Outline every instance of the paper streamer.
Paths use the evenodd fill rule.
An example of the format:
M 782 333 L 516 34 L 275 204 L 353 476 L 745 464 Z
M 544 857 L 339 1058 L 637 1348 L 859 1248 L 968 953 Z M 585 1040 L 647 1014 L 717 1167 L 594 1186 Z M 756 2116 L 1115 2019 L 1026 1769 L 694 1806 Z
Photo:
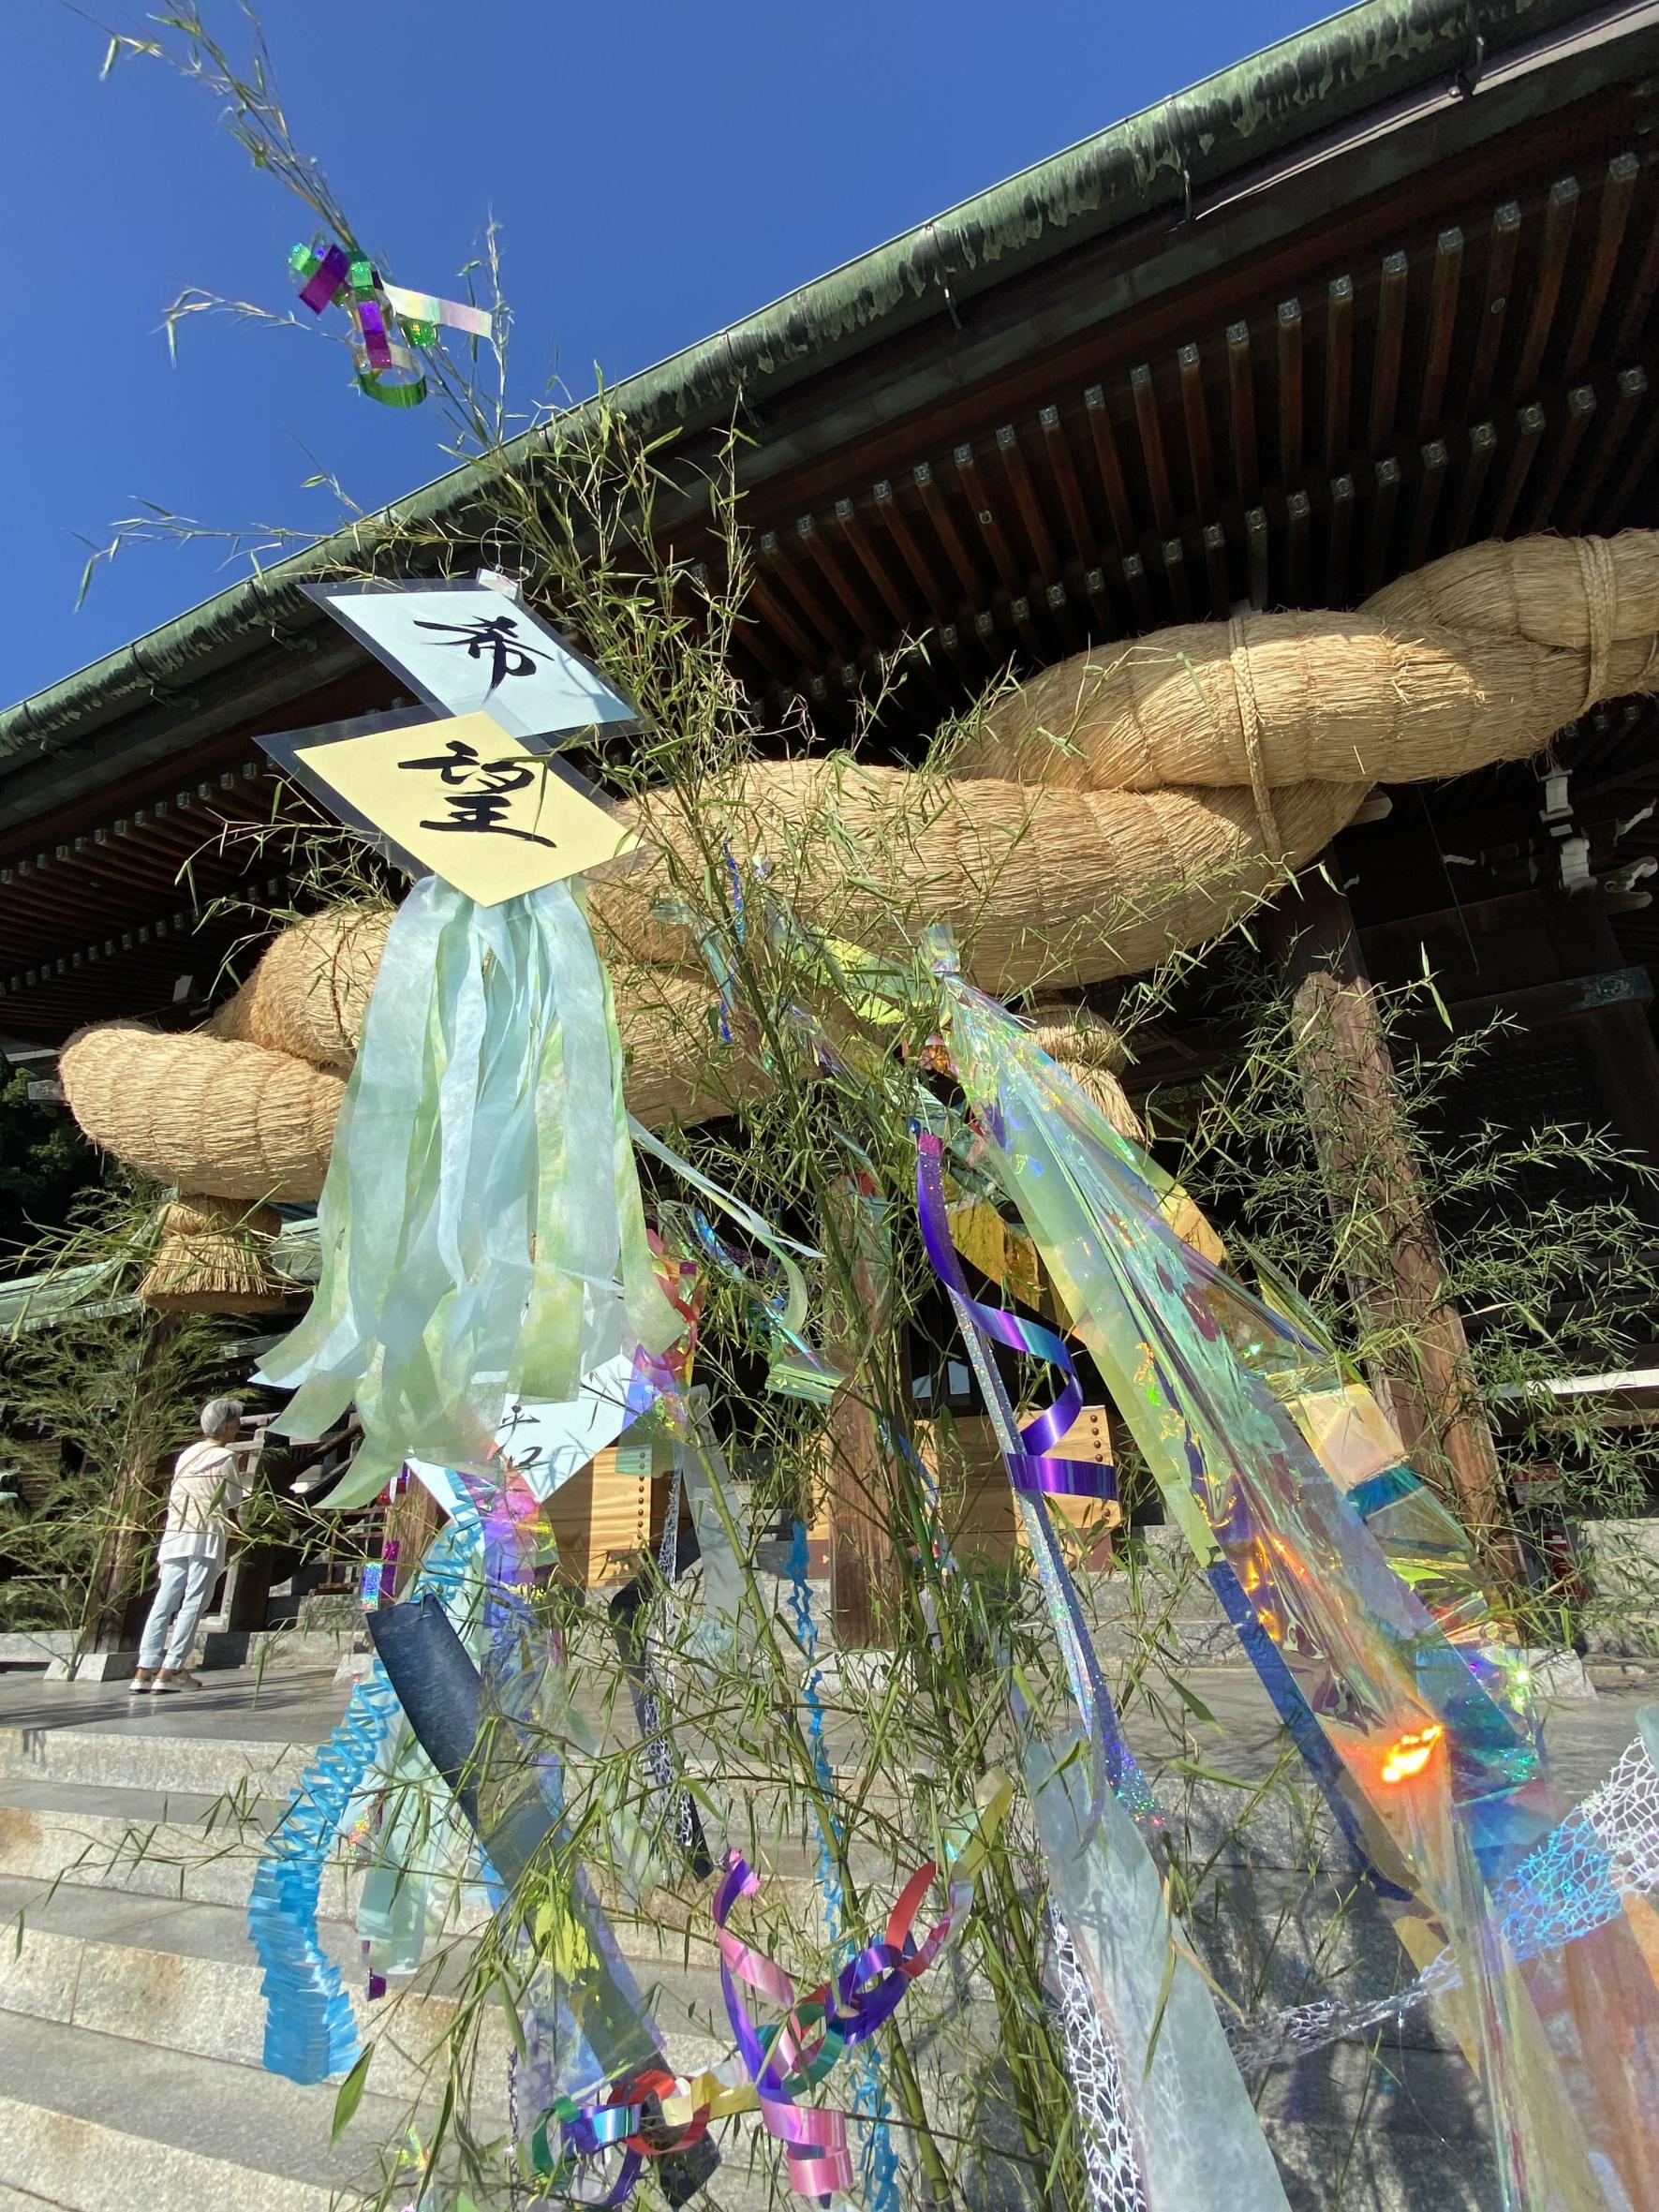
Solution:
M 351 1797 L 399 1717 L 399 1703 L 388 1672 L 377 1662 L 349 1699 L 345 1715 L 295 1790 L 282 1818 L 261 1848 L 248 1906 L 248 1935 L 263 1969 L 262 1991 L 267 2009 L 263 2061 L 268 2070 L 301 2083 L 318 2083 L 350 2068 L 360 2052 L 354 2012 L 337 1966 L 324 1953 L 318 1937 L 318 1908 L 324 1864 Z M 434 1541 L 415 1586 L 423 1604 L 459 1603 L 465 1581 L 476 1559 L 481 1533 L 476 1517 L 460 1517 Z
M 274 1426 L 297 1440 L 321 1436 L 355 1400 L 365 1432 L 356 1462 L 328 1499 L 335 1508 L 365 1503 L 409 1455 L 453 1469 L 488 1465 L 508 1398 L 554 1403 L 575 1399 L 584 1377 L 615 1348 L 619 1326 L 651 1356 L 663 1354 L 682 1331 L 653 1268 L 620 1091 L 621 1058 L 609 986 L 577 894 L 566 882 L 483 909 L 435 876 L 416 883 L 393 921 L 339 1119 L 319 1210 L 320 1279 L 307 1316 L 260 1364 L 263 1382 L 296 1393 Z

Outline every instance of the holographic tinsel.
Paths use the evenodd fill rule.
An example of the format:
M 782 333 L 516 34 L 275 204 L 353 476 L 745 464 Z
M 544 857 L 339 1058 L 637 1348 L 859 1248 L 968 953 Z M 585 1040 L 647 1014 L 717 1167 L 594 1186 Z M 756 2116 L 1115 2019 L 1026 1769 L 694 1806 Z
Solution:
M 1518 1964 L 1535 1958 L 1609 1923 L 1622 1913 L 1624 1897 L 1659 1894 L 1659 1774 L 1644 1739 L 1628 1746 L 1601 1786 L 1578 1805 L 1520 1865 L 1493 1898 L 1493 1911 L 1504 1945 Z M 1412 1982 L 1386 1996 L 1354 2003 L 1327 1997 L 1237 2028 L 1231 2040 L 1241 2068 L 1256 2069 L 1400 2024 L 1418 2006 L 1459 1987 L 1461 1976 L 1449 1946 L 1439 1952 Z

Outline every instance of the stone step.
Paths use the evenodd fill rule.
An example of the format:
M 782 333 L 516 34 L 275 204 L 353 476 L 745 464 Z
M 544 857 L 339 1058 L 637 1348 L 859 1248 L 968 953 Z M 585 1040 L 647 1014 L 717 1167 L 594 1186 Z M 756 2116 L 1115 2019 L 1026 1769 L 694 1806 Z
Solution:
M 329 2141 L 335 2092 L 328 2086 L 306 2088 L 249 2068 L 37 2016 L 0 2012 L 0 2186 L 68 2212 L 217 2212 L 257 2205 L 262 2212 L 332 2212 L 341 2195 L 378 2187 L 378 2147 L 399 2140 L 407 2116 L 406 2104 L 370 2090 L 338 2143 Z
M 198 1792 L 143 1790 L 79 1784 L 0 1779 L 0 1885 L 52 1885 L 60 1900 L 107 1895 L 143 1904 L 227 1908 L 240 1925 L 266 1833 L 282 1818 L 282 1808 L 266 1800 L 244 1801 L 232 1820 L 222 1801 Z M 693 1986 L 705 2018 L 718 2011 L 718 1952 L 711 1912 L 711 1885 L 688 1876 L 634 1908 L 613 1883 L 597 1884 L 619 1948 L 642 1980 Z M 817 1952 L 819 1882 L 814 1855 L 806 1844 L 785 1840 L 753 1855 L 763 1878 L 763 1918 L 780 1955 L 804 1961 Z M 340 1927 L 338 1956 L 356 1974 L 360 1958 L 349 1924 L 362 1879 L 361 1869 L 336 1855 L 324 1864 L 318 1893 L 318 1914 Z M 871 1937 L 900 1879 L 880 1854 L 855 1848 L 851 1863 L 867 1896 Z M 452 1942 L 481 1927 L 489 1914 L 482 1893 L 468 1884 L 450 1902 L 444 1940 Z M 14 1917 L 14 1908 L 0 1908 L 0 1930 Z
M 230 1818 L 224 1800 L 202 1793 L 0 1779 L 0 1876 L 126 1891 L 155 1898 L 230 1905 L 245 1903 L 260 1840 L 280 1811 L 267 1801 L 244 1802 Z M 323 1909 L 344 1914 L 348 1906 L 345 1870 L 333 1866 L 323 1872 Z
M 265 2013 L 261 1972 L 239 1906 L 175 1902 L 127 1893 L 0 1877 L 0 1922 L 7 1930 L 0 1960 L 0 2010 L 250 2067 L 262 2066 Z M 453 1949 L 437 1941 L 422 1973 L 369 2002 L 359 1942 L 349 1923 L 324 1919 L 318 1939 L 343 1973 L 364 2041 L 375 2043 L 369 2084 L 389 2096 L 420 2096 L 434 2055 L 453 2021 L 465 1967 Z M 731 2047 L 714 1958 L 687 1963 L 664 1941 L 646 1957 L 644 1943 L 633 1946 L 636 1974 L 674 2067 L 689 2072 L 727 2056 Z M 504 2016 L 492 2005 L 481 2014 L 481 2082 L 504 2081 L 511 2040 Z

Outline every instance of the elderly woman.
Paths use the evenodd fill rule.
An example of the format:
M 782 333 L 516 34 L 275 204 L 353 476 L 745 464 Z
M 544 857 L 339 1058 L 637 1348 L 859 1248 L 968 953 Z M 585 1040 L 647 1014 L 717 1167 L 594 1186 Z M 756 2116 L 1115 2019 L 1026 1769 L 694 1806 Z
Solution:
M 244 1493 L 242 1462 L 234 1441 L 243 1419 L 244 1405 L 234 1398 L 219 1397 L 207 1402 L 200 1414 L 203 1439 L 179 1454 L 170 1486 L 165 1529 L 158 1550 L 159 1587 L 144 1628 L 131 1690 L 160 1694 L 200 1685 L 187 1667 L 201 1612 L 226 1562 L 229 1534 Z

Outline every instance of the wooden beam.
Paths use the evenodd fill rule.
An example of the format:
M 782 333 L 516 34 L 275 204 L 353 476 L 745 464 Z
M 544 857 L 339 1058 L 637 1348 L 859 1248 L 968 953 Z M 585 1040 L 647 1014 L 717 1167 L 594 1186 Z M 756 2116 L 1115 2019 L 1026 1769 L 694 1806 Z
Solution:
M 1178 349 L 1178 361 L 1188 454 L 1196 508 L 1201 517 L 1213 514 L 1216 503 L 1212 446 L 1204 390 L 1199 346 L 1189 342 Z
M 1122 561 L 1122 577 L 1129 594 L 1134 616 L 1134 628 L 1141 632 L 1150 630 L 1154 624 L 1149 590 L 1147 584 L 1144 561 L 1138 554 L 1131 553 Z
M 1555 505 L 1564 488 L 1597 404 L 1594 387 L 1585 384 L 1575 387 L 1567 395 L 1565 418 L 1553 458 L 1533 507 L 1529 527 L 1534 532 L 1548 528 Z
M 1215 619 L 1225 620 L 1230 616 L 1232 598 L 1227 556 L 1225 533 L 1219 524 L 1209 523 L 1204 527 L 1203 539 L 1211 613 Z
M 1622 289 L 1623 305 L 1611 350 L 1612 360 L 1628 362 L 1637 349 L 1659 281 L 1659 220 L 1652 203 L 1652 186 L 1645 198 L 1644 219 L 1637 231 L 1644 241 L 1639 260 L 1627 284 Z
M 1482 312 L 1464 404 L 1466 414 L 1478 414 L 1486 408 L 1507 317 L 1522 221 L 1520 203 L 1508 200 L 1495 211 L 1489 236 Z
M 1463 471 L 1458 505 L 1449 538 L 1448 550 L 1458 548 L 1469 542 L 1474 516 L 1497 443 L 1496 428 L 1489 421 L 1474 423 L 1471 430 L 1469 453 Z
M 1237 492 L 1247 507 L 1253 507 L 1259 497 L 1260 479 L 1256 439 L 1252 358 L 1249 322 L 1241 319 L 1227 327 L 1226 337 L 1230 429 Z
M 1014 423 L 1001 425 L 996 432 L 996 447 L 1040 575 L 1047 578 L 1058 577 L 1062 565 L 1045 518 Z
M 1367 533 L 1364 566 L 1364 591 L 1368 596 L 1379 588 L 1385 575 L 1401 477 L 1400 462 L 1391 455 L 1385 455 L 1376 463 L 1370 515 Z
M 795 524 L 796 537 L 851 621 L 852 638 L 860 643 L 874 643 L 885 627 L 861 590 L 856 589 L 810 514 L 798 517 Z
M 1580 195 L 1576 178 L 1569 176 L 1558 180 L 1550 188 L 1546 204 L 1544 230 L 1528 322 L 1512 388 L 1524 398 L 1536 390 L 1558 304 Z
M 1506 537 L 1546 425 L 1545 410 L 1535 404 L 1520 408 L 1517 419 L 1516 441 L 1489 533 L 1496 540 Z
M 1404 565 L 1408 572 L 1420 567 L 1425 560 L 1441 494 L 1446 478 L 1448 460 L 1447 449 L 1443 440 L 1433 439 L 1422 446 L 1420 456 L 1421 467 L 1412 520 L 1410 536 Z
M 1184 548 L 1180 538 L 1175 537 L 1164 542 L 1162 548 L 1163 569 L 1170 591 L 1172 609 L 1175 620 L 1183 623 L 1192 619 L 1192 608 L 1187 576 Z
M 1343 473 L 1333 478 L 1330 486 L 1331 508 L 1326 559 L 1327 583 L 1332 605 L 1345 603 L 1348 594 L 1352 557 L 1351 547 L 1355 498 L 1355 488 L 1353 476 Z
M 1268 524 L 1266 512 L 1261 507 L 1252 507 L 1245 516 L 1248 552 L 1249 591 L 1252 607 L 1259 612 L 1268 607 L 1270 592 Z
M 1300 878 L 1301 901 L 1274 911 L 1292 985 L 1294 1034 L 1308 1118 L 1344 1267 L 1356 1303 L 1378 1333 L 1372 1385 L 1401 1438 L 1414 1471 L 1455 1504 L 1479 1554 L 1506 1580 L 1519 1581 L 1521 1562 L 1509 1528 L 1501 1471 L 1401 1110 L 1382 1018 L 1360 955 L 1357 931 L 1346 899 L 1318 870 Z
M 1659 453 L 1659 408 L 1649 407 L 1647 426 L 1631 454 L 1628 466 L 1622 469 L 1619 482 L 1611 494 L 1608 511 L 1602 525 L 1604 534 L 1609 534 L 1620 526 L 1630 504 L 1646 480 Z
M 1439 426 L 1457 318 L 1459 290 L 1463 259 L 1464 233 L 1455 226 L 1443 230 L 1438 238 L 1433 272 L 1417 424 L 1418 438 L 1425 439 Z
M 976 519 L 983 542 L 989 550 L 997 573 L 1010 592 L 1018 592 L 1026 580 L 1003 531 L 980 473 L 972 443 L 965 442 L 954 447 L 953 461 L 970 512 Z
M 1097 556 L 1099 536 L 1089 516 L 1087 505 L 1058 407 L 1046 404 L 1040 411 L 1039 420 L 1051 471 L 1059 495 L 1075 560 L 1087 567 Z
M 1400 250 L 1385 257 L 1382 266 L 1375 340 L 1368 443 L 1372 455 L 1381 454 L 1393 439 L 1398 400 L 1409 271 L 1408 256 Z
M 954 602 L 952 596 L 939 582 L 935 570 L 924 554 L 889 479 L 882 479 L 873 486 L 873 497 L 882 524 L 932 611 L 941 616 L 949 613 Z
M 881 554 L 867 531 L 863 521 L 852 500 L 842 497 L 836 502 L 833 513 L 834 527 L 844 546 L 851 552 L 869 584 L 873 586 L 895 629 L 895 634 L 902 636 L 911 626 L 914 614 Z
M 961 593 L 970 605 L 979 596 L 982 586 L 979 568 L 963 539 L 935 478 L 930 464 L 921 463 L 912 469 L 912 479 Z
M 1103 386 L 1096 384 L 1085 392 L 1085 406 L 1091 441 L 1119 554 L 1126 560 L 1136 549 L 1137 532 Z
M 1616 380 L 1614 405 L 1604 423 L 1594 458 L 1579 479 L 1575 496 L 1561 524 L 1566 535 L 1580 535 L 1593 511 L 1602 487 L 1648 394 L 1648 378 L 1640 365 L 1621 371 Z
M 830 1276 L 825 1287 L 826 1357 L 847 1378 L 836 1390 L 826 1420 L 825 1513 L 830 1529 L 830 1617 L 838 1648 L 894 1648 L 896 1641 L 899 1581 L 894 1534 L 895 1506 L 888 1468 L 891 1455 L 881 1441 L 882 1419 L 894 1423 L 909 1401 L 908 1378 L 894 1362 L 903 1360 L 902 1331 L 892 1327 L 891 1284 L 872 1230 L 867 1194 L 851 1184 L 837 1193 L 824 1227 Z
M 1149 364 L 1140 364 L 1131 371 L 1130 387 L 1157 534 L 1162 542 L 1176 535 L 1176 522 L 1152 373 Z
M 1580 296 L 1579 304 L 1563 364 L 1563 375 L 1569 380 L 1580 374 L 1588 359 L 1605 309 L 1626 230 L 1639 163 L 1635 155 L 1625 151 L 1612 157 L 1605 175 L 1600 199 L 1596 245 Z
M 1303 323 L 1299 300 L 1293 298 L 1279 303 L 1276 318 L 1276 337 L 1279 420 L 1280 482 L 1287 491 L 1299 487 L 1303 472 Z
M 1090 609 L 1090 630 L 1092 637 L 1102 642 L 1108 641 L 1121 634 L 1121 626 L 1112 606 L 1105 572 L 1100 566 L 1087 569 L 1084 578 L 1084 586 Z
M 1354 289 L 1351 276 L 1344 275 L 1334 279 L 1328 288 L 1326 341 L 1326 404 L 1325 425 L 1326 464 L 1328 474 L 1340 471 L 1346 463 L 1350 439 Z
M 1286 566 L 1286 598 L 1289 604 L 1298 606 L 1304 604 L 1308 583 L 1308 554 L 1311 504 L 1307 491 L 1296 489 L 1289 494 L 1286 502 L 1287 544 Z

